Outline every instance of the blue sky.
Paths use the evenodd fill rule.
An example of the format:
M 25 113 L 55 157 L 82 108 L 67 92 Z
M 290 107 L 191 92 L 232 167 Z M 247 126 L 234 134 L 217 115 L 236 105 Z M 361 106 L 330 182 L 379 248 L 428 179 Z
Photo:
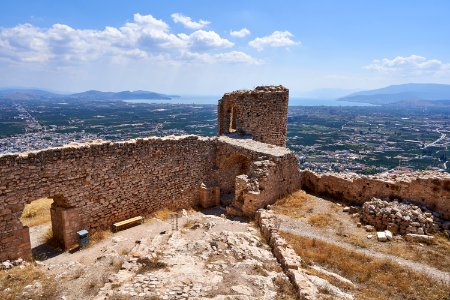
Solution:
M 315 90 L 325 88 L 349 90 L 375 88 L 387 85 L 411 82 L 425 82 L 450 83 L 450 1 L 382 0 L 334 1 L 330 0 L 298 1 L 185 1 L 117 1 L 113 0 L 103 1 L 41 1 L 1 0 L 0 5 L 0 87 L 20 86 L 45 88 L 62 91 L 78 91 L 90 89 L 111 90 L 130 90 L 143 89 L 169 93 L 219 95 L 227 91 L 265 84 L 283 84 L 289 88 L 292 96 L 309 96 L 324 95 Z

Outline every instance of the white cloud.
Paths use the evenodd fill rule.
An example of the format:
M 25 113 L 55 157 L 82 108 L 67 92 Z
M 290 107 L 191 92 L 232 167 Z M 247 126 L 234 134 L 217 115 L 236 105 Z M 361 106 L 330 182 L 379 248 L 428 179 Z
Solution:
M 230 34 L 231 36 L 236 37 L 242 38 L 250 34 L 251 32 L 247 28 L 243 28 L 238 31 L 231 31 Z
M 271 35 L 262 37 L 259 37 L 249 42 L 249 45 L 259 51 L 261 51 L 266 47 L 280 47 L 298 45 L 301 43 L 299 42 L 295 42 L 290 38 L 294 36 L 288 31 L 274 31 Z
M 220 37 L 216 32 L 210 31 L 198 30 L 189 35 L 183 34 L 177 34 L 183 41 L 186 41 L 189 46 L 193 49 L 198 49 L 223 48 L 228 48 L 233 46 L 234 44 L 228 40 Z
M 450 64 L 446 63 L 436 59 L 428 59 L 424 57 L 416 55 L 411 55 L 406 57 L 398 56 L 392 59 L 385 58 L 381 59 L 377 59 L 373 60 L 372 64 L 365 66 L 366 69 L 383 73 L 399 73 L 414 74 L 437 73 L 441 72 L 450 71 Z
M 197 30 L 190 34 L 180 33 L 172 33 L 168 24 L 150 15 L 135 14 L 132 22 L 125 23 L 122 27 L 106 27 L 102 30 L 76 29 L 64 24 L 56 24 L 46 29 L 39 28 L 29 24 L 18 25 L 11 28 L 0 28 L 0 60 L 4 61 L 46 63 L 61 63 L 70 64 L 108 59 L 114 62 L 121 62 L 131 59 L 154 59 L 168 61 L 182 61 L 199 59 L 199 61 L 254 63 L 259 61 L 242 52 L 231 51 L 233 52 L 217 53 L 234 46 L 232 42 L 213 31 Z M 214 58 L 208 60 L 200 59 L 205 56 Z
M 256 64 L 261 64 L 264 62 L 262 61 L 254 58 L 247 54 L 243 52 L 237 51 L 230 51 L 232 52 L 228 52 L 217 54 L 216 53 L 215 57 L 218 61 L 231 62 L 239 63 Z
M 201 19 L 197 22 L 193 21 L 190 17 L 182 15 L 181 13 L 173 13 L 171 16 L 174 23 L 180 23 L 185 27 L 191 29 L 200 29 L 211 23 L 209 21 L 201 20 Z

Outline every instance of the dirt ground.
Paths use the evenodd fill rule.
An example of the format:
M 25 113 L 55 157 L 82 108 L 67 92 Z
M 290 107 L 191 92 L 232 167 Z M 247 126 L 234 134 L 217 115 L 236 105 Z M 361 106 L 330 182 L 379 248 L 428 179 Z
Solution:
M 436 242 L 430 245 L 408 242 L 399 236 L 388 242 L 379 242 L 376 238 L 376 232 L 368 232 L 361 226 L 357 226 L 360 221 L 358 216 L 343 211 L 345 204 L 334 200 L 320 198 L 306 193 L 299 191 L 279 201 L 271 208 L 277 215 L 281 223 L 280 230 L 292 238 L 298 237 L 297 241 L 304 244 L 308 243 L 324 245 L 325 248 L 335 248 L 335 256 L 355 254 L 364 260 L 374 260 L 388 264 L 393 263 L 399 266 L 398 272 L 411 272 L 438 284 L 444 284 L 440 287 L 447 290 L 450 298 L 450 240 L 439 234 L 434 235 Z M 329 270 L 344 275 L 352 272 L 344 272 L 334 265 L 338 259 L 334 257 L 328 259 L 319 257 L 313 253 L 309 259 L 319 268 L 327 265 Z M 388 272 L 385 270 L 374 270 L 374 272 Z M 315 247 L 316 251 L 328 250 Z M 395 286 L 396 282 L 391 282 L 390 286 Z M 322 266 L 316 262 L 321 259 Z M 410 286 L 415 284 L 411 278 Z M 387 299 L 380 296 L 380 299 Z M 368 235 L 373 235 L 369 239 Z
M 161 211 L 141 225 L 117 233 L 99 232 L 92 234 L 90 247 L 73 253 L 60 251 L 46 244 L 51 226 L 43 215 L 51 201 L 37 201 L 29 211 L 30 233 L 35 263 L 0 272 L 0 299 L 229 299 L 297 299 L 292 286 L 253 223 L 237 219 L 231 220 L 221 216 L 224 211 L 219 208 L 203 211 L 179 212 L 178 229 L 169 217 L 171 211 Z M 438 299 L 448 291 L 450 297 L 450 242 L 444 237 L 437 235 L 435 244 L 429 245 L 407 242 L 400 238 L 384 243 L 377 241 L 374 233 L 369 233 L 359 226 L 357 217 L 342 211 L 345 204 L 309 195 L 301 190 L 279 201 L 271 207 L 281 222 L 280 229 L 305 261 L 304 271 L 314 276 L 319 276 L 359 299 L 422 299 L 420 295 L 436 295 L 428 299 Z M 333 296 L 321 292 L 320 299 L 334 299 Z M 414 290 L 409 292 L 398 292 L 399 288 Z M 379 286 L 372 282 L 387 280 Z M 414 291 L 423 289 L 425 293 L 415 293 Z
M 394 258 L 401 258 L 418 263 L 422 266 L 429 267 L 443 271 L 450 271 L 450 241 L 439 233 L 435 235 L 436 243 L 430 245 L 408 242 L 398 236 L 392 241 L 388 242 L 381 242 L 377 241 L 375 232 L 367 232 L 362 226 L 358 228 L 359 217 L 342 211 L 345 204 L 325 199 L 307 194 L 302 191 L 298 191 L 297 196 L 301 203 L 292 211 L 292 204 L 281 201 L 274 205 L 273 210 L 278 213 L 283 221 L 281 226 L 288 231 L 294 231 L 300 234 L 324 239 L 358 249 L 364 249 L 374 253 L 385 254 L 389 257 Z M 372 235 L 372 238 L 368 239 L 368 235 Z
M 169 220 L 150 219 L 138 226 L 112 234 L 107 234 L 106 238 L 82 250 L 73 253 L 59 252 L 47 256 L 40 253 L 36 267 L 46 276 L 55 280 L 56 286 L 51 295 L 45 292 L 45 284 L 41 283 L 42 276 L 28 282 L 26 286 L 14 289 L 8 288 L 8 275 L 1 284 L 4 289 L 0 295 L 8 299 L 174 299 L 295 299 L 294 293 L 287 278 L 274 257 L 269 247 L 261 237 L 254 224 L 225 218 L 200 212 L 185 212 L 179 217 L 178 231 Z M 49 224 L 42 224 L 31 229 L 33 244 L 37 248 L 41 247 L 38 236 L 45 233 Z

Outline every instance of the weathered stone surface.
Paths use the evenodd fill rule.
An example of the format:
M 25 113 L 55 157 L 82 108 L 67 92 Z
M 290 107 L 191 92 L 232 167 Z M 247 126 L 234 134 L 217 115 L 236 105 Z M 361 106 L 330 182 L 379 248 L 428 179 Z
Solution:
M 249 91 L 237 91 L 225 94 L 219 102 L 218 109 L 218 135 L 231 134 L 248 136 L 257 141 L 280 146 L 285 146 L 286 142 L 288 102 L 289 94 L 289 90 L 282 86 L 267 86 L 263 87 L 257 87 L 253 90 Z
M 386 229 L 396 234 L 398 233 L 403 235 L 407 233 L 432 233 L 438 228 L 439 220 L 428 212 L 415 205 L 406 203 L 400 203 L 397 201 L 385 201 L 374 198 L 372 200 L 364 203 L 362 209 L 361 218 L 363 222 L 374 226 L 378 230 L 384 230 Z
M 386 242 L 388 240 L 385 232 L 384 231 L 382 232 L 377 232 L 377 240 L 382 242 Z
M 54 201 L 51 210 L 53 235 L 67 249 L 77 244 L 76 232 L 81 229 L 92 231 L 111 227 L 113 223 L 166 208 L 174 210 L 198 205 L 208 207 L 229 201 L 235 214 L 252 216 L 257 209 L 273 203 L 280 197 L 298 189 L 300 182 L 298 162 L 294 154 L 286 148 L 262 143 L 267 142 L 284 146 L 286 131 L 288 90 L 282 87 L 260 87 L 253 91 L 243 91 L 225 95 L 222 104 L 226 102 L 235 106 L 239 128 L 252 131 L 254 139 L 237 139 L 224 136 L 211 138 L 192 136 L 149 137 L 115 143 L 104 141 L 97 141 L 83 144 L 73 143 L 65 147 L 18 154 L 0 156 L 0 261 L 22 257 L 30 260 L 31 253 L 28 229 L 22 225 L 19 219 L 25 204 L 42 197 L 51 197 Z
M 404 239 L 410 242 L 416 242 L 429 243 L 433 243 L 434 239 L 434 237 L 433 236 L 417 234 L 406 234 Z
M 417 205 L 423 205 L 441 214 L 443 218 L 450 219 L 450 174 L 448 173 L 430 171 L 424 172 L 412 172 L 405 174 L 383 174 L 372 176 L 367 176 L 350 173 L 332 173 L 318 174 L 311 171 L 302 171 L 302 188 L 314 194 L 330 196 L 339 199 L 345 200 L 351 203 L 361 205 L 366 201 L 370 201 L 373 197 L 385 199 L 398 199 L 407 200 Z
M 387 230 L 384 231 L 384 232 L 387 239 L 387 240 L 391 241 L 393 239 L 393 235 L 391 231 Z
M 370 225 L 365 225 L 364 228 L 366 231 L 367 232 L 374 232 L 376 231 L 374 226 Z
M 278 230 L 279 223 L 273 213 L 263 209 L 257 211 L 255 217 L 256 221 L 260 228 L 262 234 L 272 248 L 274 254 L 292 283 L 301 299 L 316 299 L 318 294 L 318 289 L 307 277 L 301 270 L 301 266 L 302 260 L 285 240 L 279 235 Z

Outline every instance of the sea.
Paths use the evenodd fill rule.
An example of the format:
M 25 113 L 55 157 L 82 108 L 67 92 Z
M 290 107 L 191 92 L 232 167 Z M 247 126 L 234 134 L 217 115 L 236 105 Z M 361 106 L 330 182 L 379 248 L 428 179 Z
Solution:
M 219 99 L 221 99 L 221 96 L 181 96 L 179 97 L 173 98 L 170 100 L 148 99 L 143 99 L 123 100 L 124 102 L 129 103 L 148 103 L 171 104 L 210 104 L 217 105 Z M 289 100 L 289 106 L 373 106 L 375 105 L 364 103 L 351 102 L 343 101 L 338 101 L 335 99 L 317 99 L 299 98 L 291 97 Z

